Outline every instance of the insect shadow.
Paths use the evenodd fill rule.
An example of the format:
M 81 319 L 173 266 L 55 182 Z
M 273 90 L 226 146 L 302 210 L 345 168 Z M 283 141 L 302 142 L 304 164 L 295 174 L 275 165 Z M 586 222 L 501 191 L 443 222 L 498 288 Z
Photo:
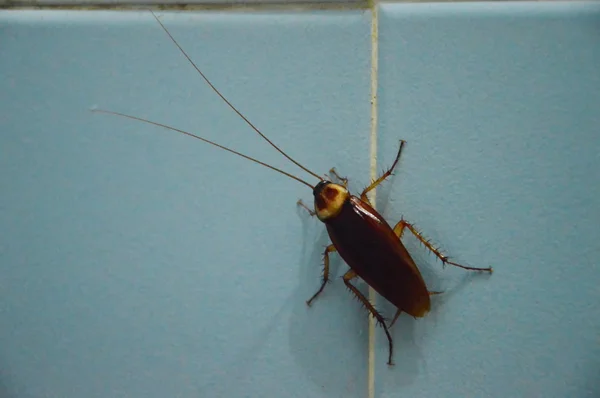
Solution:
M 364 391 L 367 380 L 364 365 L 367 361 L 368 324 L 359 304 L 355 302 L 349 302 L 346 289 L 341 278 L 348 268 L 339 256 L 332 256 L 330 263 L 331 282 L 327 287 L 321 302 L 313 307 L 307 307 L 305 300 L 314 293 L 315 281 L 322 277 L 323 250 L 330 242 L 327 232 L 299 206 L 297 215 L 302 224 L 302 242 L 297 262 L 299 283 L 294 295 L 295 304 L 289 322 L 289 338 L 291 350 L 296 361 L 308 379 L 328 396 L 335 397 L 355 396 L 354 391 Z M 361 290 L 366 291 L 367 286 L 362 284 Z

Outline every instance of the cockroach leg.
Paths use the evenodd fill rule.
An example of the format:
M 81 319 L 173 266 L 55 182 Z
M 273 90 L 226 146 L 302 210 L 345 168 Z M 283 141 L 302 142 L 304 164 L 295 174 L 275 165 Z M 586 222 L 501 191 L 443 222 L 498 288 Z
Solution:
M 404 146 L 407 141 L 401 140 L 399 149 L 396 157 L 391 167 L 385 172 L 379 178 L 374 181 L 367 187 L 363 191 L 360 196 L 361 200 L 365 201 L 369 203 L 368 199 L 366 195 L 368 192 L 372 190 L 392 174 L 393 170 L 398 163 Z
M 300 198 L 297 202 L 297 205 L 304 208 L 310 215 L 312 217 L 314 217 L 316 214 L 316 212 L 312 210 L 304 204 L 302 200 Z
M 373 306 L 368 300 L 355 286 L 350 283 L 350 281 L 357 276 L 356 272 L 352 269 L 344 274 L 343 279 L 344 283 L 372 315 L 376 318 L 378 322 L 383 328 L 386 334 L 388 340 L 389 346 L 389 352 L 388 365 L 393 366 L 392 355 L 393 357 L 393 342 L 387 326 L 383 317 Z
M 405 228 L 405 221 L 403 220 L 401 220 L 394 226 L 393 231 L 398 238 L 401 239 Z
M 348 180 L 346 177 L 342 177 L 338 175 L 335 169 L 335 167 L 334 167 L 330 169 L 329 173 L 336 177 L 336 178 L 342 182 L 344 187 L 347 188 L 348 184 Z
M 333 244 L 331 244 L 325 248 L 324 255 L 324 266 L 322 284 L 318 291 L 305 303 L 310 307 L 313 301 L 323 290 L 325 286 L 329 281 L 329 253 L 337 251 L 337 250 Z
M 413 234 L 423 245 L 437 256 L 441 260 L 444 265 L 449 264 L 467 270 L 488 272 L 493 273 L 493 268 L 491 267 L 484 268 L 470 267 L 466 266 L 450 261 L 448 257 L 440 252 L 440 250 L 431 244 L 431 242 L 425 238 L 423 236 L 413 225 L 408 222 L 404 220 L 400 220 L 393 228 L 396 235 L 401 238 L 405 228 L 408 228 Z

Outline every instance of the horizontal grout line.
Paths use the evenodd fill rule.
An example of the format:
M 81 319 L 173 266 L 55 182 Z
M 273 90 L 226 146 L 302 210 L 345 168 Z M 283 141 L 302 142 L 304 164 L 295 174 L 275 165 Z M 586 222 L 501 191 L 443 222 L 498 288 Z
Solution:
M 86 2 L 79 3 L 58 1 L 33 4 L 29 1 L 12 0 L 4 1 L 0 0 L 0 9 L 65 10 L 121 10 L 196 11 L 276 11 L 280 10 L 293 11 L 328 10 L 369 10 L 369 0 L 362 0 L 338 2 L 304 2 L 300 1 L 290 2 L 282 2 L 278 0 L 274 2 L 238 3 L 180 3 L 162 4 L 158 2 L 138 3 L 130 3 L 124 2 L 120 3 Z
M 169 10 L 180 11 L 275 11 L 283 10 L 290 11 L 330 10 L 367 10 L 371 8 L 372 0 L 354 0 L 342 1 L 338 0 L 326 1 L 295 0 L 288 2 L 283 0 L 246 2 L 242 1 L 225 3 L 221 2 L 202 2 L 161 3 L 162 0 L 150 1 L 146 3 L 130 2 L 125 1 L 121 2 L 84 1 L 79 3 L 61 0 L 37 2 L 29 0 L 0 0 L 0 9 L 30 9 L 41 10 L 45 9 L 72 10 L 148 10 L 148 9 L 165 11 Z M 378 0 L 378 5 L 383 4 L 450 3 L 464 3 L 479 2 L 483 0 Z M 484 0 L 489 3 L 521 3 L 528 0 Z M 533 0 L 540 3 L 553 3 L 561 0 Z

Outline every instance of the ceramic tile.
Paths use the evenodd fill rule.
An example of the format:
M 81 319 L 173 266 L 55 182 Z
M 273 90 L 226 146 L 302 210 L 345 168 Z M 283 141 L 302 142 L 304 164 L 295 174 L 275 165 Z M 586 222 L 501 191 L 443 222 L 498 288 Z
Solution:
M 147 12 L 12 11 L 0 13 L 0 71 L 1 135 L 0 260 L 3 325 L 0 334 L 2 396 L 114 397 L 119 396 L 167 397 L 273 396 L 300 397 L 363 396 L 367 318 L 337 277 L 346 270 L 339 260 L 333 261 L 334 281 L 310 310 L 304 303 L 320 285 L 322 247 L 328 243 L 324 227 L 295 206 L 299 197 L 312 204 L 312 192 L 301 184 L 192 139 L 137 122 L 89 112 L 93 106 L 145 117 L 196 133 L 294 173 L 314 184 L 316 179 L 298 170 L 264 142 L 212 93 Z M 279 145 L 320 175 L 336 165 L 359 188 L 369 181 L 370 18 L 365 12 L 160 14 L 166 26 L 224 95 Z
M 379 371 L 379 397 L 421 396 L 438 397 L 594 396 L 599 393 L 597 375 L 600 353 L 596 339 L 600 330 L 598 257 L 599 247 L 600 141 L 600 6 L 596 3 L 540 3 L 388 4 L 381 7 L 380 36 L 380 93 L 379 168 L 391 164 L 400 138 L 408 142 L 395 178 L 378 192 L 380 206 L 391 221 L 406 217 L 457 260 L 475 266 L 495 266 L 493 276 L 469 275 L 458 269 L 445 268 L 408 236 L 406 242 L 422 269 L 431 289 L 447 292 L 435 300 L 431 316 L 417 321 L 404 317 L 395 328 L 397 366 L 389 371 L 382 362 Z M 386 355 L 383 344 L 378 355 Z

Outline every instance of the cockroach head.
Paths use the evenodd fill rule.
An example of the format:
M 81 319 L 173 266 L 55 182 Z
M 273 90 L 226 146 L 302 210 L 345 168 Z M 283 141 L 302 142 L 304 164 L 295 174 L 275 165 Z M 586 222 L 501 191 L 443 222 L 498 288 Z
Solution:
M 328 181 L 320 181 L 315 187 L 313 191 L 314 199 L 314 205 L 316 214 L 319 219 L 324 222 L 329 219 L 338 215 L 340 212 L 344 204 L 349 199 L 349 192 L 344 186 Z

